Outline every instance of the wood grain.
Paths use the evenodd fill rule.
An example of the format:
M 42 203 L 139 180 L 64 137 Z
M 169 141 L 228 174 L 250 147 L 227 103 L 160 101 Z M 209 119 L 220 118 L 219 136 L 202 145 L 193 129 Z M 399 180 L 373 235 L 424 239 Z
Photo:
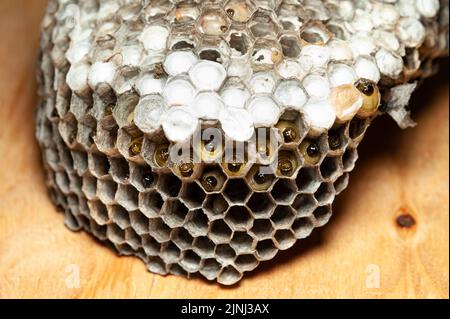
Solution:
M 87 298 L 99 297 L 126 298 L 322 298 L 449 298 L 449 164 L 448 77 L 444 71 L 415 93 L 414 102 L 415 107 L 414 118 L 419 124 L 418 128 L 400 131 L 389 118 L 378 119 L 371 128 L 360 150 L 361 157 L 351 178 L 349 188 L 338 198 L 332 220 L 327 226 L 315 232 L 313 236 L 261 266 L 238 285 L 230 288 L 224 288 L 200 279 L 188 280 L 174 276 L 162 277 L 148 273 L 141 261 L 131 257 L 118 257 L 107 248 L 100 245 L 85 233 L 73 233 L 64 227 L 62 214 L 58 214 L 48 199 L 44 184 L 39 151 L 34 138 L 35 83 L 34 71 L 40 19 L 45 5 L 45 0 L 1 0 L 0 5 L 0 120 L 0 275 L 0 298 L 22 297 Z M 409 228 L 401 228 L 396 223 L 397 216 L 406 212 L 414 217 L 416 224 Z M 80 280 L 78 289 L 74 284 L 78 270 Z

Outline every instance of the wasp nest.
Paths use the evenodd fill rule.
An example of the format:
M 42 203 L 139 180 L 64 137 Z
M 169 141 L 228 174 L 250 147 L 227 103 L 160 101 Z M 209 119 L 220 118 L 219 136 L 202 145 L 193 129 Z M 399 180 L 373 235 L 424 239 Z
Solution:
M 39 73 L 41 99 L 37 116 L 37 136 L 42 150 L 52 199 L 65 213 L 67 226 L 74 230 L 83 229 L 115 247 L 120 254 L 139 256 L 153 273 L 191 276 L 197 273 L 226 285 L 234 284 L 262 261 L 268 260 L 329 221 L 335 196 L 345 189 L 357 157 L 357 147 L 373 118 L 383 112 L 389 112 L 403 125 L 408 124 L 406 104 L 415 82 L 433 73 L 432 61 L 447 50 L 448 20 L 447 2 L 434 0 L 339 1 L 335 0 L 190 0 L 51 0 L 43 21 Z

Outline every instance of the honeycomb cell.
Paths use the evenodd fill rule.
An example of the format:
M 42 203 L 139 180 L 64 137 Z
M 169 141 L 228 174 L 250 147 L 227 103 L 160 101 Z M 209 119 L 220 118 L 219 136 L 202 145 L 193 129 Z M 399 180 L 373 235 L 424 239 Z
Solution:
M 295 199 L 292 205 L 292 207 L 296 212 L 297 217 L 305 217 L 310 216 L 316 207 L 317 205 L 316 201 L 314 196 L 310 194 L 299 194 Z
M 139 165 L 133 164 L 131 171 L 131 184 L 135 187 L 140 191 L 145 191 L 153 189 L 156 187 L 158 180 L 158 175 L 154 173 L 150 167 L 146 165 Z
M 184 184 L 180 193 L 180 196 L 182 200 L 190 209 L 194 209 L 201 208 L 204 200 L 205 200 L 206 196 L 205 192 L 202 189 L 197 183 L 193 182 L 189 183 Z
M 294 180 L 284 179 L 279 179 L 275 184 L 272 189 L 271 194 L 274 200 L 278 203 L 283 204 L 290 204 L 296 195 L 297 191 L 296 185 Z
M 272 223 L 270 219 L 255 219 L 253 223 L 253 227 L 252 227 L 251 231 L 255 236 L 256 238 L 260 239 L 271 238 L 274 229 Z
M 280 31 L 280 27 L 272 13 L 268 10 L 258 9 L 252 16 L 248 24 L 248 27 L 254 38 L 272 37 L 275 38 Z
M 98 201 L 89 201 L 88 203 L 91 213 L 91 215 L 95 222 L 100 225 L 105 225 L 108 223 L 109 219 L 108 213 L 107 209 L 105 205 Z
M 225 285 L 232 285 L 238 282 L 242 277 L 242 273 L 241 273 L 232 266 L 231 265 L 222 269 L 217 279 L 218 282 Z
M 275 204 L 269 195 L 265 193 L 253 193 L 247 203 L 247 208 L 248 206 L 252 213 L 256 218 L 266 218 L 270 216 L 275 206 Z
M 232 230 L 230 228 L 224 221 L 219 219 L 220 220 L 214 220 L 210 225 L 209 236 L 211 240 L 217 244 L 224 243 L 228 243 L 231 238 L 232 234 Z
M 224 8 L 229 18 L 236 22 L 241 23 L 246 23 L 251 17 L 253 13 L 254 9 L 254 8 L 250 1 L 244 0 L 230 0 L 228 1 L 227 1 Z
M 192 248 L 193 238 L 186 229 L 182 228 L 176 228 L 172 230 L 171 236 L 171 240 L 182 250 L 186 250 Z
M 300 192 L 305 193 L 314 193 L 319 187 L 321 183 L 321 177 L 317 169 L 318 168 L 310 167 L 305 167 L 301 168 L 297 176 L 296 181 L 297 187 Z
M 291 226 L 296 214 L 290 206 L 281 206 L 281 205 L 276 207 L 271 217 L 271 220 L 276 228 L 278 229 L 283 228 L 288 228 Z
M 285 34 L 285 35 L 280 36 L 279 41 L 281 45 L 283 54 L 286 58 L 290 58 L 295 59 L 299 57 L 301 49 L 300 45 L 299 40 L 296 35 L 290 34 Z
M 129 180 L 130 176 L 130 168 L 128 163 L 124 158 L 120 157 L 116 158 L 109 158 L 110 166 L 110 172 L 113 179 L 116 183 L 124 184 L 125 183 Z
M 119 228 L 117 225 L 113 224 L 108 224 L 107 227 L 107 231 L 106 235 L 111 242 L 115 244 L 121 244 L 125 242 L 125 231 Z
M 253 43 L 250 37 L 250 36 L 243 32 L 238 30 L 232 30 L 229 34 L 227 39 L 229 47 L 230 47 L 232 55 L 237 56 L 239 57 L 248 55 L 251 51 Z
M 143 235 L 148 233 L 149 229 L 149 222 L 148 218 L 139 211 L 137 210 L 129 212 L 130 220 L 130 225 L 139 235 Z
M 212 219 L 216 219 L 224 216 L 225 211 L 228 209 L 229 205 L 227 201 L 225 199 L 221 194 L 211 194 L 213 195 L 208 195 L 204 205 L 205 212 L 211 217 L 208 218 Z
M 159 216 L 160 214 L 161 208 L 163 207 L 164 201 L 160 194 L 156 191 L 151 191 L 149 192 L 144 192 L 139 194 L 139 208 L 144 215 L 145 215 L 149 218 L 154 218 Z
M 161 176 L 160 177 L 158 183 L 158 187 L 166 196 L 171 197 L 177 197 L 181 189 L 182 184 L 179 178 L 172 174 L 165 174 Z
M 138 208 L 138 192 L 133 186 L 129 185 L 123 185 L 119 184 L 118 187 L 117 191 L 115 195 L 115 199 L 120 205 L 124 207 L 128 210 L 134 210 Z
M 238 204 L 243 203 L 244 203 L 250 194 L 251 191 L 247 185 L 244 179 L 229 179 L 225 187 L 223 192 L 225 197 L 232 203 Z
M 150 272 L 152 272 L 158 274 L 165 275 L 168 273 L 167 266 L 161 258 L 156 256 L 152 256 L 150 257 L 149 257 L 146 265 Z
M 277 247 L 281 250 L 285 250 L 291 247 L 295 244 L 296 240 L 296 238 L 291 230 L 281 229 L 283 230 L 277 230 L 274 236 Z
M 254 243 L 255 241 L 253 237 L 249 235 L 246 231 L 240 232 L 238 231 L 234 233 L 230 243 L 230 246 L 239 254 L 251 253 L 253 250 Z
M 152 218 L 148 220 L 149 224 L 149 230 L 151 235 L 158 243 L 162 243 L 167 242 L 170 238 L 170 236 L 171 228 L 167 226 L 161 218 Z
M 201 236 L 205 236 L 207 235 L 209 222 L 207 215 L 204 213 L 202 209 L 198 209 L 189 213 L 188 220 L 185 226 L 185 227 L 194 237 Z
M 326 157 L 323 161 L 320 167 L 320 171 L 322 176 L 324 180 L 335 180 L 340 174 L 342 164 L 339 158 L 340 157 L 329 156 L 331 157 Z
M 193 246 L 193 250 L 200 256 L 203 258 L 212 258 L 216 255 L 214 254 L 215 248 L 215 244 L 209 238 L 205 236 L 200 236 L 202 237 L 198 237 L 194 238 Z
M 202 275 L 209 280 L 213 280 L 217 278 L 222 268 L 222 265 L 217 261 L 213 258 L 209 258 L 204 261 L 202 266 L 200 270 L 199 270 Z
M 108 215 L 111 221 L 117 224 L 121 229 L 125 229 L 129 227 L 131 225 L 129 212 L 124 208 L 119 205 L 111 205 L 113 206 L 108 206 Z
M 110 167 L 110 164 L 107 157 L 101 154 L 90 153 L 88 156 L 88 164 L 91 174 L 98 178 L 106 177 L 108 175 Z
M 152 237 L 146 234 L 141 236 L 141 243 L 143 248 L 145 252 L 148 256 L 155 256 L 159 255 L 161 248 L 161 244 Z
M 166 224 L 170 227 L 174 228 L 183 226 L 186 220 L 189 209 L 178 199 L 166 200 L 161 210 L 161 216 Z
M 350 120 L 349 129 L 349 134 L 350 138 L 357 142 L 361 139 L 365 132 L 369 124 L 369 122 L 365 119 L 357 117 L 355 117 L 351 122 Z
M 256 259 L 254 255 L 250 254 L 246 254 L 244 255 L 240 255 L 236 257 L 235 263 L 236 267 L 242 270 L 243 271 L 250 271 L 254 269 L 259 265 L 259 261 Z
M 341 126 L 339 127 L 329 131 L 328 136 L 328 147 L 330 151 L 330 154 L 337 155 L 341 154 L 348 144 L 348 139 L 345 132 L 346 128 L 345 126 Z
M 313 213 L 314 216 L 317 222 L 317 226 L 319 227 L 325 225 L 329 220 L 331 216 L 331 207 L 329 206 L 320 206 L 322 207 L 318 207 Z
M 111 205 L 115 203 L 115 196 L 118 188 L 117 184 L 113 181 L 108 179 L 104 179 L 102 180 L 98 180 L 97 183 L 97 197 L 105 204 L 111 204 Z
M 210 193 L 220 192 L 221 191 L 226 180 L 226 177 L 222 171 L 219 166 L 216 166 L 205 169 L 201 178 L 200 179 L 200 184 L 205 192 Z
M 322 183 L 318 190 L 315 192 L 314 196 L 319 204 L 320 205 L 330 204 L 334 199 L 335 195 L 335 190 L 333 186 L 333 184 L 327 183 Z
M 267 239 L 265 240 L 259 241 L 256 247 L 256 256 L 257 256 L 259 260 L 269 260 L 271 259 L 277 254 L 278 250 L 271 239 Z
M 127 228 L 125 231 L 125 238 L 127 243 L 131 248 L 134 251 L 140 248 L 140 236 L 132 229 L 134 228 Z
M 244 206 L 231 206 L 227 212 L 225 217 L 225 221 L 230 225 L 233 230 L 245 230 L 251 227 L 252 221 L 252 217 L 250 213 L 246 207 Z
M 345 173 L 335 181 L 334 186 L 336 193 L 336 195 L 339 195 L 348 185 L 349 180 L 349 176 L 348 173 Z
M 182 258 L 179 263 L 181 267 L 183 267 L 187 272 L 191 273 L 199 271 L 200 267 L 201 258 L 193 251 L 191 250 L 187 250 L 189 251 L 184 252 Z
M 345 172 L 348 172 L 352 171 L 355 165 L 358 158 L 358 154 L 356 149 L 354 148 L 347 148 L 347 149 L 343 155 L 342 159 L 343 167 Z
M 292 230 L 294 231 L 295 235 L 298 239 L 302 239 L 308 237 L 311 233 L 315 227 L 313 222 L 310 217 L 298 217 L 294 222 L 292 226 Z
M 278 152 L 278 156 L 277 175 L 284 177 L 291 177 L 295 176 L 301 166 L 301 160 L 299 155 L 296 150 L 292 151 L 283 149 Z
M 236 252 L 227 244 L 220 244 L 222 245 L 217 245 L 215 251 L 216 256 L 221 264 L 231 264 L 234 260 L 236 256 Z
M 285 146 L 296 145 L 304 138 L 308 130 L 308 127 L 303 117 L 299 112 L 290 110 L 291 111 L 286 111 L 280 116 L 280 120 L 276 126 L 281 136 Z M 279 103 L 282 105 L 293 107 L 299 107 L 303 106 L 306 95 L 296 81 L 292 80 L 286 81 L 280 83 L 275 92 L 275 96 Z
M 165 263 L 169 264 L 178 262 L 181 256 L 181 252 L 179 248 L 173 243 L 171 242 L 167 242 L 162 245 L 161 250 L 161 257 L 165 262 Z
M 218 9 L 207 10 L 203 11 L 199 18 L 198 23 L 200 32 L 206 35 L 215 36 L 219 36 L 224 34 L 229 30 L 230 22 L 226 14 L 222 10 Z

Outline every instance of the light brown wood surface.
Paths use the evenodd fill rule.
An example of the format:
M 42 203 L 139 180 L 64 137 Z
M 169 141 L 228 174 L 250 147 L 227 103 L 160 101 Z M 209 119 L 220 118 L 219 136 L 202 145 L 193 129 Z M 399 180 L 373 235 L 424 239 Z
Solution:
M 132 257 L 119 257 L 84 233 L 71 233 L 63 224 L 63 216 L 57 212 L 48 199 L 44 183 L 39 151 L 34 138 L 35 76 L 34 70 L 40 20 L 45 4 L 44 0 L 0 0 L 0 240 L 0 298 L 28 297 L 35 298 L 90 298 L 94 297 L 135 298 L 395 298 L 449 297 L 449 163 L 448 64 L 442 66 L 446 70 L 423 86 L 414 96 L 415 111 L 413 117 L 420 124 L 416 128 L 402 131 L 388 118 L 378 119 L 370 129 L 360 149 L 360 160 L 350 180 L 350 186 L 337 200 L 331 222 L 313 235 L 246 276 L 239 285 L 227 288 L 199 279 L 189 280 L 172 276 L 163 277 L 149 273 L 141 261 Z M 406 212 L 415 218 L 416 224 L 410 228 L 400 228 L 396 223 L 397 216 Z M 80 280 L 77 287 L 77 273 Z

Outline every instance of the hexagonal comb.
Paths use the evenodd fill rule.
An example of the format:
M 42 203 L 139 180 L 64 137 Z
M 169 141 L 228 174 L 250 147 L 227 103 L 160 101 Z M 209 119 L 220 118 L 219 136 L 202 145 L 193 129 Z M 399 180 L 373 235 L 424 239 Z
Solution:
M 357 148 L 373 118 L 387 112 L 403 127 L 412 123 L 405 108 L 416 81 L 433 74 L 433 60 L 446 52 L 448 44 L 448 1 L 338 1 L 334 0 L 276 1 L 243 0 L 181 1 L 51 0 L 43 21 L 39 70 L 40 98 L 37 115 L 37 139 L 41 145 L 51 198 L 64 211 L 67 226 L 73 230 L 84 230 L 115 247 L 120 254 L 138 256 L 152 273 L 190 276 L 197 273 L 225 285 L 234 284 L 263 261 L 269 260 L 330 220 L 334 198 L 345 189 L 358 156 Z

